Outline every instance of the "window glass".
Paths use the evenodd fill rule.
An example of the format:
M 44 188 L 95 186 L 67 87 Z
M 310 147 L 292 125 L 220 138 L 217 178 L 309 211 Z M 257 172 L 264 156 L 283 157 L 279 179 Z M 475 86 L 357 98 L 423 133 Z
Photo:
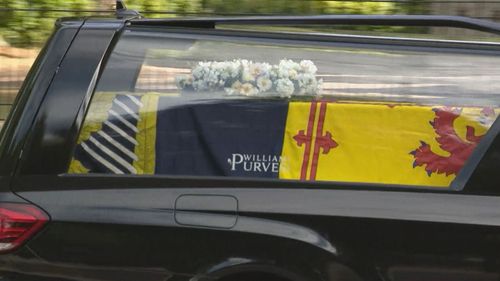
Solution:
M 390 184 L 441 187 L 448 187 L 459 172 L 500 112 L 500 57 L 487 55 L 360 48 L 320 44 L 184 33 L 164 32 L 154 29 L 131 28 L 123 34 L 106 65 L 90 104 L 68 173 L 149 174 L 256 178 Z

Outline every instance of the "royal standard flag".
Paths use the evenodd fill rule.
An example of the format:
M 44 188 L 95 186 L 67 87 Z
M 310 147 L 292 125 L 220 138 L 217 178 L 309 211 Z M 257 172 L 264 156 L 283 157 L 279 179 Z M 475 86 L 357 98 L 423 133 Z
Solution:
M 357 102 L 291 102 L 289 106 L 280 170 L 280 178 L 290 179 L 414 185 L 441 186 L 448 186 L 464 164 L 496 115 L 493 111 L 482 108 L 453 108 L 396 104 L 365 103 Z
M 309 181 L 327 181 L 431 186 L 442 187 L 449 186 L 500 111 L 485 107 L 451 107 L 393 103 L 346 102 L 322 100 L 312 101 L 298 101 L 282 99 L 247 99 L 181 100 L 177 94 L 171 96 L 152 93 L 143 95 L 98 93 L 91 104 L 69 171 L 73 173 L 115 173 L 274 178 Z

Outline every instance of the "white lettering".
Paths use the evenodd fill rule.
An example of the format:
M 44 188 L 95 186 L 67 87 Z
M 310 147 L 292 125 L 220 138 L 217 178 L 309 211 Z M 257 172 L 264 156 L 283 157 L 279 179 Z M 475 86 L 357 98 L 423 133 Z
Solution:
M 253 167 L 252 163 L 254 162 L 244 162 L 244 171 L 252 171 L 252 165 Z M 248 166 L 247 168 L 247 164 L 249 164 Z
M 260 172 L 258 173 L 267 172 L 278 173 L 281 160 L 281 156 L 261 154 L 246 154 L 234 153 L 231 158 L 228 158 L 228 162 L 231 167 L 231 171 L 235 171 L 241 168 L 241 164 L 243 164 L 243 170 L 246 172 Z
M 267 162 L 263 162 L 262 165 L 265 173 L 266 172 L 269 170 L 269 169 L 271 165 L 271 163 L 269 162 L 265 163 Z
M 272 165 L 272 172 L 274 173 L 278 173 L 279 165 L 279 163 L 277 162 L 273 162 Z
M 261 162 L 254 162 L 254 171 L 258 171 L 261 172 L 261 169 L 260 168 L 262 164 Z
M 241 164 L 243 161 L 243 156 L 240 154 L 233 154 L 232 157 L 232 161 L 230 162 L 231 166 L 231 170 L 234 171 L 236 170 L 236 166 L 237 164 Z M 239 158 L 238 159 L 238 160 L 235 159 Z

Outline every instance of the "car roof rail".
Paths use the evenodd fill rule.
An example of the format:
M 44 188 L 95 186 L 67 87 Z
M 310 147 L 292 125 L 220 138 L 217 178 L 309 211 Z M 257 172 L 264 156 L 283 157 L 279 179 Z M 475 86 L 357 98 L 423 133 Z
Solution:
M 126 18 L 130 19 L 131 18 L 141 18 L 141 14 L 137 11 L 129 9 L 128 10 L 126 6 L 124 0 L 117 0 L 116 3 L 116 14 L 117 18 L 123 19 Z
M 181 18 L 153 19 L 139 19 L 131 21 L 132 24 L 147 25 L 161 25 L 179 27 L 214 28 L 218 24 L 233 24 L 237 25 L 241 24 L 256 25 L 369 25 L 392 26 L 418 26 L 462 28 L 486 32 L 500 35 L 500 24 L 496 22 L 460 16 L 426 15 L 319 15 L 315 16 L 256 16 L 234 17 L 221 17 Z

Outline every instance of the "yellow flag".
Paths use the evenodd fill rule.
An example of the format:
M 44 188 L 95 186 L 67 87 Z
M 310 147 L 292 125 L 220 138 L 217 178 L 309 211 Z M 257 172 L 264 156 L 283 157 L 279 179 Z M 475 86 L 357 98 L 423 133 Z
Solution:
M 312 102 L 290 102 L 285 132 L 279 176 L 283 179 L 374 183 L 448 187 L 498 114 L 492 108 L 454 108 L 435 106 L 421 106 L 406 104 L 384 104 L 376 103 L 316 101 Z

